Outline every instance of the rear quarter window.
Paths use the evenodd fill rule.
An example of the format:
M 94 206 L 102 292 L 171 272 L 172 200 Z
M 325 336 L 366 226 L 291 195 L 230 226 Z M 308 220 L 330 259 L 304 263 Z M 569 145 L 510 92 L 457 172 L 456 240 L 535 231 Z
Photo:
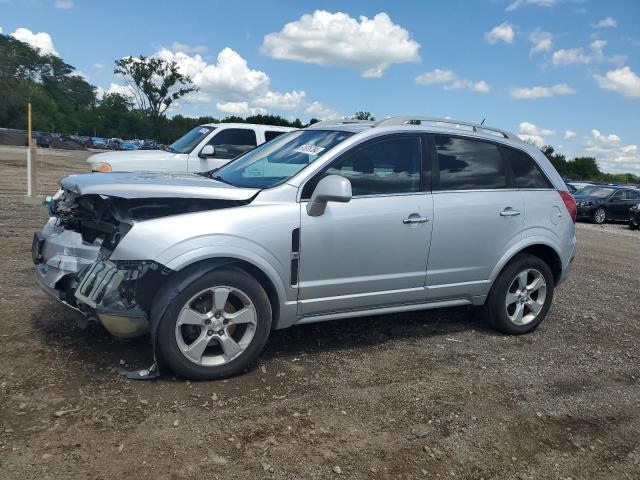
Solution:
M 265 141 L 267 142 L 285 133 L 287 133 L 283 131 L 265 131 Z
M 507 147 L 501 147 L 503 154 L 510 165 L 514 175 L 516 185 L 518 188 L 533 189 L 549 189 L 553 187 L 547 178 L 533 159 L 525 153 L 515 149 Z
M 509 188 L 507 176 L 503 158 L 497 146 L 491 143 L 464 138 L 441 135 L 436 135 L 434 139 L 437 153 L 438 179 L 434 186 L 434 190 L 466 190 L 499 189 Z

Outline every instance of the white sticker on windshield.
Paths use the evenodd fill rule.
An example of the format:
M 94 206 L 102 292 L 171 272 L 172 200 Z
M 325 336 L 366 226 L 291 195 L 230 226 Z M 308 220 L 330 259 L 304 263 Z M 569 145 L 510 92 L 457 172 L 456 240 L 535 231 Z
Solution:
M 303 145 L 294 150 L 296 152 L 303 153 L 311 155 L 316 155 L 322 152 L 326 148 L 317 146 L 311 145 Z
M 206 128 L 200 128 L 199 131 L 199 133 L 204 134 L 208 133 L 210 131 Z

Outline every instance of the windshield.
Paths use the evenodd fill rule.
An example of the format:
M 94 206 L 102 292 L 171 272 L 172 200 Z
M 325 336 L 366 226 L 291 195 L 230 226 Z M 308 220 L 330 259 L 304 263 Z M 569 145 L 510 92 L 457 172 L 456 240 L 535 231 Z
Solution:
M 213 178 L 238 187 L 261 188 L 270 188 L 285 182 L 320 157 L 329 150 L 349 137 L 354 134 L 349 132 L 318 130 L 297 130 L 281 136 L 256 148 L 216 171 Z
M 169 150 L 175 153 L 183 153 L 188 154 L 212 131 L 217 127 L 205 126 L 198 126 L 193 129 L 169 146 Z
M 616 189 L 606 187 L 592 186 L 588 186 L 576 192 L 576 195 L 583 195 L 595 197 L 600 198 L 604 198 L 610 195 Z

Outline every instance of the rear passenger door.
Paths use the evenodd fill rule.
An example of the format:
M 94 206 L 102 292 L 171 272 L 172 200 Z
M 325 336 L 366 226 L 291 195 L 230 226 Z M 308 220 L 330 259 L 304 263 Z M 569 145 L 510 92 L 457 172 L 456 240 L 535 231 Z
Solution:
M 427 294 L 430 300 L 453 298 L 465 298 L 486 293 L 491 272 L 509 247 L 520 241 L 524 224 L 523 201 L 514 181 L 512 173 L 497 144 L 463 136 L 440 134 L 432 136 L 432 150 L 434 155 L 433 180 L 434 224 L 426 278 Z

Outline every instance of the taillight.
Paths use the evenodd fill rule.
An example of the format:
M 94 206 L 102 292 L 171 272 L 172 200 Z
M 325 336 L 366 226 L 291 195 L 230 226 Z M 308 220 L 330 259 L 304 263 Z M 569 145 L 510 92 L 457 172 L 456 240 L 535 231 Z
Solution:
M 576 203 L 574 198 L 569 192 L 565 191 L 558 191 L 568 211 L 574 224 L 576 222 L 576 218 L 577 212 Z

